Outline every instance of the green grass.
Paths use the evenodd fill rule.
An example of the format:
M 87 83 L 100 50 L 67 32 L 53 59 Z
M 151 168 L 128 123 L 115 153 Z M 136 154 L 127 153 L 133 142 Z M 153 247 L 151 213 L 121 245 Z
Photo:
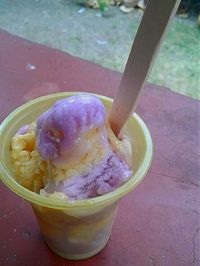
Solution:
M 82 58 L 95 62 L 101 65 L 118 71 L 123 72 L 133 40 L 143 13 L 138 10 L 128 14 L 124 14 L 116 7 L 109 8 L 106 17 L 99 17 L 99 10 L 86 9 L 82 14 L 77 11 L 82 7 L 76 4 L 76 1 L 66 0 L 59 1 L 49 0 L 50 1 L 42 0 L 38 1 L 30 0 L 24 1 L 22 0 L 14 1 L 0 0 L 0 28 L 7 30 L 11 33 L 22 37 L 26 39 L 52 47 Z M 199 30 L 194 19 L 192 18 L 186 20 L 175 17 L 170 27 L 159 53 L 151 73 L 148 81 L 157 84 L 165 86 L 176 92 L 189 96 L 193 98 L 200 99 L 199 82 L 200 65 L 199 64 L 200 53 L 199 36 Z
M 199 31 L 194 22 L 177 18 L 176 17 L 172 24 L 164 42 L 161 49 L 156 63 L 150 76 L 150 82 L 161 84 L 170 88 L 175 91 L 191 97 L 200 99 L 200 83 L 199 85 L 200 70 L 199 59 L 200 61 L 199 38 Z

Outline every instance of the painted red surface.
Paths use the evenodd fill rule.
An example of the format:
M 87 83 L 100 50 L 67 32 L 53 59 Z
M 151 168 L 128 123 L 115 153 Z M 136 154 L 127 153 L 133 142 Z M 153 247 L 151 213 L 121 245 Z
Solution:
M 0 187 L 0 265 L 76 265 L 87 266 L 92 265 L 99 266 L 103 265 L 108 266 L 130 266 L 134 265 L 139 266 L 147 265 L 178 266 L 200 265 L 200 174 L 198 160 L 199 156 L 198 121 L 199 102 L 177 94 L 163 87 L 147 84 L 138 106 L 137 111 L 147 124 L 151 132 L 154 143 L 154 157 L 151 169 L 142 183 L 123 200 L 114 225 L 110 241 L 104 250 L 93 258 L 82 261 L 70 261 L 59 257 L 49 250 L 41 238 L 37 224 L 29 204 L 12 193 L 2 183 Z M 50 48 L 32 43 L 9 34 L 4 31 L 0 31 L 0 122 L 4 119 L 8 113 L 24 102 L 41 95 L 61 91 L 86 91 L 98 93 L 114 97 L 121 75 L 118 73 Z

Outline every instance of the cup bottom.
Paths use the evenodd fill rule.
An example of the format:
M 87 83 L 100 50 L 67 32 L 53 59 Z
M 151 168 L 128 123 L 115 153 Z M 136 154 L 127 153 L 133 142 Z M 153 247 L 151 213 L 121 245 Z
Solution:
M 56 254 L 59 256 L 60 256 L 66 259 L 73 260 L 78 260 L 87 259 L 97 254 L 103 250 L 106 246 L 109 240 L 110 236 L 109 236 L 103 244 L 104 245 L 102 245 L 96 249 L 92 251 L 87 253 L 77 254 L 75 255 L 65 254 L 61 252 L 60 252 L 47 243 L 48 242 L 44 240 L 50 250 L 51 250 Z

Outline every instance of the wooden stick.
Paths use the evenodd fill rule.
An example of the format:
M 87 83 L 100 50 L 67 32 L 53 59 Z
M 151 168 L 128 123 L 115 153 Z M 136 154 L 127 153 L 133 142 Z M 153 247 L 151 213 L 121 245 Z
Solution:
M 152 67 L 161 44 L 165 33 L 170 21 L 171 21 L 175 14 L 180 3 L 180 0 L 149 0 L 139 27 L 126 64 L 125 70 L 120 83 L 118 92 L 114 100 L 109 116 L 110 125 L 117 137 L 127 120 L 134 111 L 144 83 L 148 76 Z

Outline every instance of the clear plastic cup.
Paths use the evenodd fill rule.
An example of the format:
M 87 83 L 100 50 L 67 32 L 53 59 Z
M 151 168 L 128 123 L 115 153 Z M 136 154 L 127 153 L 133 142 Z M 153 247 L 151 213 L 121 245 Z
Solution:
M 40 114 L 46 110 L 57 100 L 61 98 L 77 94 L 78 93 L 60 93 L 52 94 L 35 99 L 21 106 L 12 112 L 3 122 L 0 127 L 0 176 L 5 185 L 15 193 L 30 202 L 34 211 L 44 239 L 50 249 L 62 257 L 70 259 L 82 259 L 90 257 L 96 254 L 104 248 L 109 239 L 112 227 L 120 200 L 134 188 L 143 178 L 146 174 L 151 164 L 153 150 L 151 136 L 146 126 L 139 116 L 135 114 L 130 118 L 126 126 L 126 132 L 129 136 L 131 140 L 133 149 L 133 175 L 126 183 L 114 191 L 104 195 L 95 198 L 70 202 L 57 199 L 47 198 L 31 191 L 23 187 L 16 181 L 11 161 L 10 148 L 10 139 L 22 125 L 33 122 Z M 111 107 L 112 99 L 94 94 L 99 97 L 107 108 Z

